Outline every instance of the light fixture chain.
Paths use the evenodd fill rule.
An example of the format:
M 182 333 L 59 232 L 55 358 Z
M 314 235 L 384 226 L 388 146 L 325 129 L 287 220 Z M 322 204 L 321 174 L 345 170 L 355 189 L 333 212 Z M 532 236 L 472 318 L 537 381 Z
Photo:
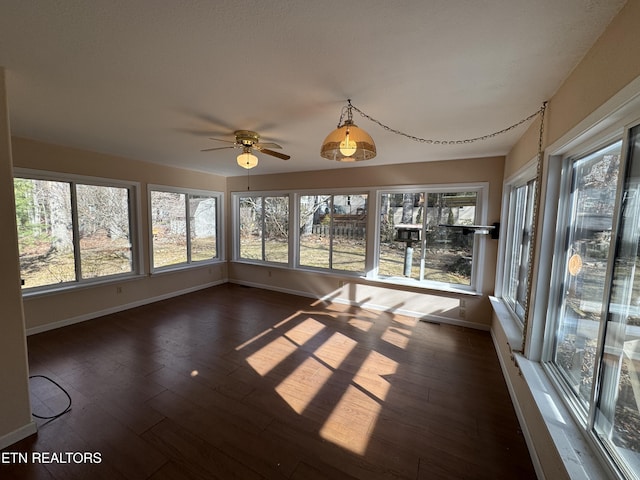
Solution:
M 423 138 L 408 134 L 396 129 L 394 129 L 365 113 L 357 107 L 353 105 L 349 101 L 349 107 L 358 112 L 363 117 L 377 124 L 385 130 L 395 134 L 403 136 L 417 142 L 422 143 L 438 145 L 452 145 L 467 144 L 492 138 L 510 131 L 531 120 L 542 113 L 546 104 L 546 103 L 537 111 L 516 123 L 510 126 L 495 132 L 477 137 L 457 140 L 436 140 Z
M 520 352 L 524 354 L 527 345 L 531 296 L 533 288 L 533 269 L 531 266 L 535 253 L 538 234 L 538 221 L 541 198 L 541 187 L 543 170 L 544 152 L 544 140 L 545 114 L 547 106 L 547 100 L 542 105 L 539 111 L 540 117 L 540 125 L 539 129 L 536 174 L 536 180 L 534 188 L 534 201 L 530 231 L 529 248 L 528 254 L 529 262 L 529 268 L 527 273 L 526 284 L 525 305 L 523 319 L 523 330 L 522 343 Z

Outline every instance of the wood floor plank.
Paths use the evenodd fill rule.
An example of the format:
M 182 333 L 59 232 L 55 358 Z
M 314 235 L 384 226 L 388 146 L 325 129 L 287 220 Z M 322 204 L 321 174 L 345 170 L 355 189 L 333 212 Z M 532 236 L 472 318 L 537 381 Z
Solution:
M 536 477 L 506 387 L 489 333 L 456 326 L 425 323 L 415 318 L 236 285 L 226 284 L 29 337 L 30 373 L 43 373 L 63 385 L 74 399 L 71 412 L 49 423 L 39 420 L 39 434 L 10 447 L 11 452 L 98 451 L 104 460 L 98 465 L 0 465 L 0 478 L 57 480 L 79 478 L 178 480 L 211 478 L 329 479 L 532 479 Z M 32 388 L 33 409 L 51 413 L 64 404 L 53 386 L 40 383 Z

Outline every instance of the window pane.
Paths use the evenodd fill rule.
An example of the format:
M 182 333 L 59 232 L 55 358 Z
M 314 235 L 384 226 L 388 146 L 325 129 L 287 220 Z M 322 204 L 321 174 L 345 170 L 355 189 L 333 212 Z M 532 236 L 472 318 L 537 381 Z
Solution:
M 596 429 L 601 439 L 629 462 L 637 469 L 640 465 L 640 279 L 638 275 L 640 264 L 640 130 L 637 126 L 632 132 L 632 142 L 634 146 L 628 169 L 623 199 L 620 233 L 616 252 L 603 359 L 601 389 L 596 420 Z
M 242 197 L 239 202 L 240 208 L 239 216 L 240 218 L 240 242 L 239 246 L 240 250 L 239 254 L 240 258 L 246 259 L 263 260 L 262 243 L 262 219 L 263 215 L 262 201 L 262 197 Z
M 24 288 L 52 285 L 76 280 L 71 207 L 71 190 L 70 183 L 17 178 L 14 181 L 18 237 L 20 256 L 21 276 L 24 281 Z
M 82 278 L 93 278 L 117 274 L 132 272 L 132 252 L 130 236 L 129 197 L 129 192 L 127 188 L 89 185 L 76 185 L 78 221 L 80 254 Z
M 461 228 L 444 227 L 440 225 L 472 225 L 476 223 L 477 192 L 451 192 L 449 193 L 429 193 L 427 197 L 427 221 L 425 265 L 424 279 L 454 284 L 470 285 L 473 257 L 474 231 Z
M 191 261 L 211 260 L 217 256 L 217 227 L 216 222 L 217 218 L 217 199 L 212 197 L 196 195 L 189 195 L 190 228 L 191 246 Z
M 573 162 L 571 169 L 571 189 L 566 222 L 560 229 L 567 231 L 563 248 L 564 257 L 560 260 L 564 266 L 561 273 L 563 281 L 559 296 L 559 311 L 553 356 L 553 360 L 570 387 L 584 406 L 588 407 L 591 393 L 594 367 L 596 359 L 598 331 L 599 331 L 616 192 L 621 144 L 617 143 L 602 150 Z
M 510 197 L 509 229 L 505 254 L 505 272 L 503 298 L 516 314 L 519 319 L 523 320 L 527 301 L 526 296 L 527 282 L 529 271 L 529 254 L 533 216 L 535 180 L 532 180 L 526 184 L 512 189 Z
M 300 265 L 323 268 L 330 268 L 330 225 L 331 218 L 330 213 L 332 205 L 331 196 L 309 195 L 311 196 L 300 196 L 300 214 L 299 261 Z
M 187 262 L 186 219 L 186 211 L 185 194 L 169 192 L 151 191 L 153 247 L 153 263 L 155 268 Z
M 288 263 L 288 255 L 289 203 L 289 199 L 286 195 L 279 197 L 264 197 L 264 204 L 263 230 L 264 246 L 264 256 L 263 260 L 271 262 Z
M 367 195 L 355 194 L 353 195 L 325 195 L 301 196 L 300 201 L 300 265 L 337 270 L 364 273 L 365 266 L 366 246 L 365 235 Z
M 335 195 L 333 199 L 332 232 L 332 269 L 354 272 L 364 273 L 365 267 L 366 244 L 365 237 L 367 195 Z
M 380 214 L 380 253 L 378 267 L 378 275 L 389 277 L 397 277 L 406 276 L 420 280 L 420 264 L 422 256 L 422 241 L 402 241 L 396 240 L 398 228 L 418 230 L 422 239 L 423 235 L 424 192 L 415 191 L 400 193 L 385 193 L 381 195 Z

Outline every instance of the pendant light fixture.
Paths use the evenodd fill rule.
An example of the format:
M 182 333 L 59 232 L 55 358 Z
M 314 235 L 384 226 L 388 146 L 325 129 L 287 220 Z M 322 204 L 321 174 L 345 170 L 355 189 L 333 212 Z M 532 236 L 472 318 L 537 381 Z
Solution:
M 352 162 L 373 159 L 376 155 L 376 149 L 374 141 L 369 134 L 353 123 L 351 101 L 349 98 L 347 106 L 343 107 L 339 122 L 338 127 L 327 136 L 322 145 L 320 155 L 326 159 L 344 162 Z M 343 121 L 345 114 L 347 118 Z

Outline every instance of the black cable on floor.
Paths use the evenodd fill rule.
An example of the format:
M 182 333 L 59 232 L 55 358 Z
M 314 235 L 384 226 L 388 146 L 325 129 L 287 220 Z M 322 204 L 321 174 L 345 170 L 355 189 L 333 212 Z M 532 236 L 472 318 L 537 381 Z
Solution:
M 49 381 L 55 385 L 65 394 L 68 399 L 68 406 L 61 412 L 52 416 L 40 416 L 33 413 L 32 412 L 32 416 L 41 419 L 45 419 L 50 420 L 55 419 L 67 413 L 71 410 L 72 400 L 68 392 L 60 385 L 55 381 L 47 376 L 41 375 L 33 375 L 28 377 L 29 379 L 36 378 L 42 378 Z

